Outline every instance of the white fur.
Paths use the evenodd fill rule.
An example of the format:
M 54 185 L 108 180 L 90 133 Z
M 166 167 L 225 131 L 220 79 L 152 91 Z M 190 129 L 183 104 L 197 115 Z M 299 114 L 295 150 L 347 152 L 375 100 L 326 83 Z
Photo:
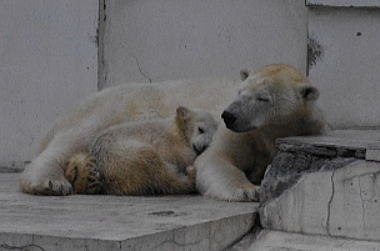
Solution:
M 57 118 L 52 127 L 46 134 L 42 140 L 38 154 L 26 168 L 21 177 L 20 181 L 21 189 L 25 192 L 35 194 L 60 195 L 70 194 L 73 189 L 64 176 L 65 161 L 76 152 L 86 150 L 89 144 L 99 132 L 113 125 L 129 121 L 135 121 L 159 117 L 166 118 L 175 112 L 176 107 L 182 105 L 209 111 L 218 117 L 234 91 L 235 82 L 223 80 L 206 80 L 197 82 L 183 81 L 175 81 L 151 84 L 127 84 L 109 88 L 90 96 L 79 105 Z
M 203 195 L 216 199 L 231 201 L 257 201 L 259 197 L 259 188 L 252 183 L 259 183 L 264 174 L 266 167 L 272 159 L 275 152 L 274 142 L 277 137 L 319 133 L 324 130 L 324 122 L 320 113 L 316 112 L 317 108 L 313 105 L 318 96 L 318 90 L 314 88 L 308 83 L 302 83 L 303 77 L 293 69 L 284 65 L 276 65 L 263 73 L 250 76 L 245 72 L 242 76 L 244 81 L 238 95 L 224 111 L 230 115 L 226 117 L 226 125 L 220 125 L 210 147 L 201 155 L 197 158 L 194 164 L 197 173 L 196 180 L 197 188 Z M 301 91 L 307 89 L 307 96 L 302 95 Z M 281 69 L 281 71 L 276 71 L 272 69 Z M 232 114 L 235 119 L 230 120 Z

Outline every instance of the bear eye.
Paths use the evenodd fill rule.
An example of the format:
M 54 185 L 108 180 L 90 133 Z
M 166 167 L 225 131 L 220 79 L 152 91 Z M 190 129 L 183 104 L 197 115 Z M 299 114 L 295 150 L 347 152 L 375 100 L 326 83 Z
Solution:
M 199 133 L 202 134 L 204 133 L 204 129 L 199 127 L 198 130 Z

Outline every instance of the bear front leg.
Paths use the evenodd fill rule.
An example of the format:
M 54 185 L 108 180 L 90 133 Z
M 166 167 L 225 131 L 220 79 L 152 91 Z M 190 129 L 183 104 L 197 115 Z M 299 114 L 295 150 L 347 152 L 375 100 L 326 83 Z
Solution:
M 78 146 L 80 146 L 77 142 L 80 138 L 76 137 L 76 135 L 64 134 L 60 135 L 56 135 L 44 151 L 37 156 L 25 169 L 20 178 L 20 186 L 22 191 L 26 193 L 40 195 L 68 195 L 72 193 L 72 186 L 64 176 L 64 170 L 66 161 L 74 152 L 78 150 Z
M 259 188 L 250 182 L 242 171 L 232 164 L 226 159 L 221 158 L 215 154 L 206 154 L 202 155 L 196 160 L 194 165 L 196 168 L 196 186 L 198 191 L 203 195 L 214 199 L 230 201 L 259 201 Z

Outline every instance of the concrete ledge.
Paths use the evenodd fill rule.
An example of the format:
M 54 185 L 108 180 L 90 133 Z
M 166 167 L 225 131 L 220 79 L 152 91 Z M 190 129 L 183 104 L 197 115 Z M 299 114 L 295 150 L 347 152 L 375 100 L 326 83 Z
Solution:
M 260 198 L 261 202 L 260 211 L 260 218 L 262 226 L 268 229 L 309 234 L 314 234 L 374 241 L 380 241 L 380 215 L 379 211 L 380 199 L 380 162 L 364 160 L 368 146 L 375 144 L 379 137 L 378 131 L 336 131 L 324 136 L 314 137 L 297 137 L 281 139 L 277 142 L 279 151 L 266 173 L 261 187 Z
M 229 246 L 244 235 L 254 226 L 258 203 L 232 203 L 205 199 L 199 196 L 132 197 L 124 196 L 95 196 L 77 195 L 65 197 L 50 197 L 26 195 L 18 192 L 17 178 L 19 174 L 10 174 L 2 173 L 0 177 L 0 250 L 14 249 L 27 247 L 27 250 L 182 250 L 186 249 L 203 250 L 220 250 Z
M 333 7 L 380 7 L 380 2 L 375 0 L 306 0 L 306 6 L 314 6 Z
M 306 235 L 276 231 L 263 230 L 255 236 L 247 236 L 238 244 L 234 246 L 231 250 L 238 251 L 290 251 L 344 251 L 348 250 L 375 251 L 380 250 L 380 243 L 376 242 L 352 240 L 315 235 Z

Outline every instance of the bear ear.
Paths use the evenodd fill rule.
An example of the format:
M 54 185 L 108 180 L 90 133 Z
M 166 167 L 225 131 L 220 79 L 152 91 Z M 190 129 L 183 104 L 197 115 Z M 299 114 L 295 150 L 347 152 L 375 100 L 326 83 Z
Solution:
M 299 89 L 301 96 L 305 101 L 313 101 L 318 99 L 319 95 L 319 91 L 316 87 L 308 85 L 304 85 L 299 88 Z
M 242 81 L 246 80 L 249 76 L 249 74 L 250 74 L 248 69 L 242 69 L 240 72 L 240 76 Z
M 185 120 L 189 118 L 191 113 L 191 112 L 188 108 L 183 106 L 179 106 L 176 111 L 177 117 L 182 119 Z

